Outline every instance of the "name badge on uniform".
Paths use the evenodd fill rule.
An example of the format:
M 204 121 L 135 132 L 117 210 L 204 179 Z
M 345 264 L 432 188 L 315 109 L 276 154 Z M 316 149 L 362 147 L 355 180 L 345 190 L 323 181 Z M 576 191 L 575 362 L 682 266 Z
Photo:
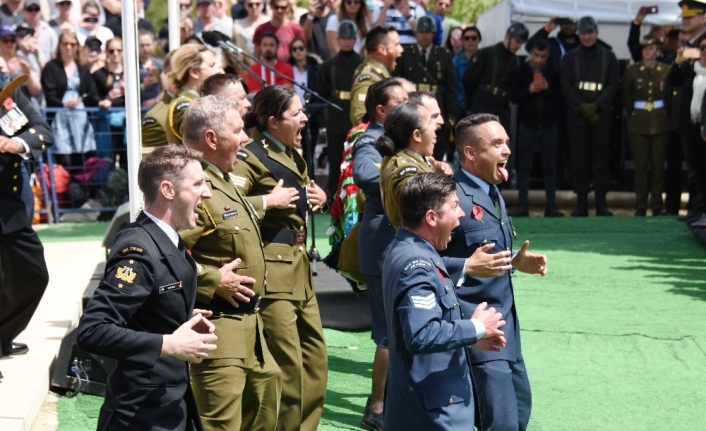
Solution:
M 162 294 L 182 289 L 182 282 L 180 281 L 178 282 L 158 287 L 159 294 Z
M 234 217 L 237 217 L 239 213 L 238 212 L 237 210 L 231 210 L 224 213 L 223 214 L 223 220 L 227 220 Z

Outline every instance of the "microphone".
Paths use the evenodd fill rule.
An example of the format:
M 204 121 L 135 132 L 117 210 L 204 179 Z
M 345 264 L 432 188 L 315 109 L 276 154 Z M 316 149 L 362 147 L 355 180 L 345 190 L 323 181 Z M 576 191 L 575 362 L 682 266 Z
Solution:
M 219 47 L 227 51 L 232 52 L 239 53 L 243 53 L 242 49 L 236 45 L 232 43 L 228 37 L 222 33 L 217 31 L 203 31 L 201 36 L 204 42 L 211 46 L 215 47 Z

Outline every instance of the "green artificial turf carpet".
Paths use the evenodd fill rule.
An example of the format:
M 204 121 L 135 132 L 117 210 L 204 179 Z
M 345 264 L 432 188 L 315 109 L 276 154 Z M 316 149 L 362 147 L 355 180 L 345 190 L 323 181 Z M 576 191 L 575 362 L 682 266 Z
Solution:
M 615 218 L 516 219 L 518 242 L 531 239 L 530 251 L 546 253 L 549 259 L 549 274 L 544 278 L 517 273 L 513 280 L 522 329 L 523 350 L 533 391 L 533 409 L 529 431 L 635 431 L 665 429 L 684 431 L 706 430 L 706 269 L 706 248 L 696 242 L 686 228 L 671 217 Z M 320 430 L 357 429 L 370 387 L 370 373 L 374 347 L 368 333 L 347 333 L 325 330 L 330 360 L 327 400 Z M 76 398 L 59 400 L 59 431 L 94 430 L 102 398 L 79 394 Z M 322 236 L 317 241 L 320 252 L 327 240 Z M 328 223 L 317 221 L 317 231 Z

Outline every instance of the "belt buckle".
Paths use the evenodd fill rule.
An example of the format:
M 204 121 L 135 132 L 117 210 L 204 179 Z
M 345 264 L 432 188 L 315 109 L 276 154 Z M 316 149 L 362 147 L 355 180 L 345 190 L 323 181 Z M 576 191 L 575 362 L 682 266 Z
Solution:
M 306 237 L 306 231 L 302 230 L 303 231 L 296 231 L 295 236 L 295 245 L 301 245 L 305 243 Z
M 493 87 L 492 92 L 493 95 L 497 95 L 499 92 L 499 91 L 498 87 Z
M 645 106 L 645 110 L 649 112 L 653 110 L 654 108 L 654 103 L 652 101 L 648 101 Z
M 253 309 L 253 313 L 258 313 L 260 309 L 259 308 L 260 302 L 262 298 L 261 296 L 258 296 L 254 307 Z
M 348 91 L 338 91 L 338 98 L 341 100 L 350 100 L 351 98 L 351 93 Z
M 430 86 L 427 84 L 417 84 L 418 91 L 423 92 L 429 92 L 430 90 Z

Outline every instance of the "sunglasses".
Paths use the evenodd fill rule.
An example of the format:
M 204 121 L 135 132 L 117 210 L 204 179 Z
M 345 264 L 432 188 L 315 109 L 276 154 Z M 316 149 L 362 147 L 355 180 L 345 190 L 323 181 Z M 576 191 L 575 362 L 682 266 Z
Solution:
M 273 4 L 272 9 L 280 11 L 285 11 L 288 7 L 288 5 L 281 6 L 275 5 L 274 6 Z
M 77 47 L 78 45 L 78 43 L 76 42 L 61 42 L 61 45 L 67 47 Z
M 57 6 L 62 6 L 66 7 L 67 6 L 72 6 L 72 2 L 68 1 L 70 2 L 61 2 L 57 3 Z
M 362 2 L 359 0 L 345 0 L 345 4 L 350 5 L 358 5 Z
M 183 10 L 189 9 L 191 7 L 191 3 L 186 3 L 188 4 L 182 3 L 180 3 L 180 9 Z
M 464 36 L 463 39 L 465 41 L 477 41 L 480 39 L 476 36 Z
M 121 53 L 124 51 L 121 49 L 110 49 L 109 48 L 108 53 L 112 54 L 117 53 Z
M 305 51 L 305 47 L 303 46 L 294 46 L 291 48 L 292 52 L 301 51 Z
M 253 8 L 261 5 L 263 3 L 257 2 L 253 2 L 251 3 L 245 3 L 246 8 L 247 7 L 251 7 Z
M 0 43 L 1 42 L 4 44 L 13 44 L 17 41 L 16 40 L 15 38 L 2 38 L 4 39 L 0 39 Z
M 40 10 L 40 8 L 36 7 L 30 7 L 25 9 L 26 12 L 35 13 L 39 12 Z

